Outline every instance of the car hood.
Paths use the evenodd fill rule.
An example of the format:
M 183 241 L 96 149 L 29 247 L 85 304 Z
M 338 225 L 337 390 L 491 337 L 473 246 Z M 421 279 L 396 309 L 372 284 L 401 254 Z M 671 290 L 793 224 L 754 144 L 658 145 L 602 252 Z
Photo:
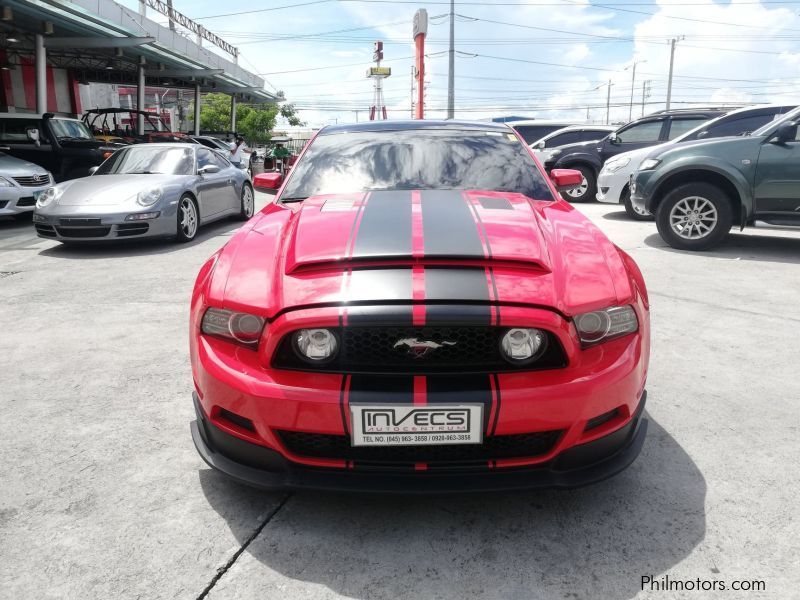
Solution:
M 47 176 L 48 172 L 40 166 L 30 162 L 0 153 L 0 175 L 13 177 L 24 176 L 28 176 L 34 174 L 43 174 Z
M 683 155 L 685 153 L 698 156 L 705 155 L 722 155 L 728 151 L 727 148 L 734 148 L 738 146 L 746 146 L 750 144 L 756 139 L 755 144 L 758 145 L 762 139 L 751 136 L 731 136 L 708 139 L 693 140 L 671 144 L 664 144 L 651 148 L 647 148 L 650 152 L 642 158 L 659 158 L 664 159 L 676 155 Z
M 122 175 L 98 175 L 75 179 L 57 185 L 64 191 L 56 203 L 62 206 L 110 206 L 123 204 L 128 202 L 142 191 L 155 187 L 167 188 L 174 185 L 179 181 L 183 180 L 183 176 L 152 174 L 126 174 Z
M 626 270 L 617 249 L 589 220 L 565 202 L 533 201 L 519 194 L 475 191 L 428 190 L 379 192 L 311 197 L 299 205 L 268 205 L 250 227 L 236 235 L 218 256 L 209 295 L 227 308 L 253 311 L 270 318 L 284 310 L 345 304 L 409 303 L 413 301 L 494 303 L 548 307 L 568 316 L 612 305 L 632 295 Z

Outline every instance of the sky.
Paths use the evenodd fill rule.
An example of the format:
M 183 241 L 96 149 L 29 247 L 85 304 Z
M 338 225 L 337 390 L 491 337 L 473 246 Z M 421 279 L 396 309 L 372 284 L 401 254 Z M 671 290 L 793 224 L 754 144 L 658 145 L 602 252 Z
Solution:
M 609 120 L 617 123 L 665 108 L 671 40 L 676 38 L 672 100 L 674 107 L 800 101 L 800 3 L 786 0 L 740 0 L 717 2 L 706 0 L 468 0 L 455 2 L 455 118 L 483 119 L 513 115 L 542 119 L 557 118 L 606 123 L 609 81 L 611 85 Z M 425 117 L 446 117 L 449 20 L 449 0 L 269 0 L 261 2 L 194 0 L 172 0 L 175 8 L 240 49 L 240 65 L 266 79 L 268 91 L 282 90 L 309 127 L 367 120 L 373 97 L 372 83 L 364 74 L 372 63 L 373 41 L 384 41 L 385 66 L 392 67 L 392 76 L 384 81 L 384 94 L 389 118 L 408 118 L 411 113 L 411 69 L 413 62 L 412 18 L 418 8 L 428 9 Z M 161 23 L 166 20 L 150 9 L 147 16 Z M 136 9 L 138 0 L 123 0 L 123 4 Z

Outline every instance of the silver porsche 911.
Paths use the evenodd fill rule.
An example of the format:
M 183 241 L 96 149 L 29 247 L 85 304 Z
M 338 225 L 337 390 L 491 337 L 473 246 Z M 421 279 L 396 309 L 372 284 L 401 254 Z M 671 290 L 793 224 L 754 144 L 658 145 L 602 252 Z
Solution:
M 68 242 L 96 241 L 140 237 L 172 237 L 183 243 L 194 239 L 200 225 L 229 216 L 235 216 L 246 220 L 254 214 L 254 189 L 245 171 L 235 167 L 220 154 L 197 144 L 165 143 L 135 145 L 118 150 L 101 165 L 91 176 L 62 182 L 38 194 L 33 220 L 39 237 Z

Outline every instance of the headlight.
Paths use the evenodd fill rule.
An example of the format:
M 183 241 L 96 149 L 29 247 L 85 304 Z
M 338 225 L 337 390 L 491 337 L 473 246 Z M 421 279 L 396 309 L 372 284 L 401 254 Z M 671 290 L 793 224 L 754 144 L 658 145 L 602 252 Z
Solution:
M 638 331 L 638 320 L 634 310 L 629 304 L 628 306 L 614 307 L 582 314 L 575 317 L 575 323 L 581 342 L 584 347 L 607 341 L 634 332 Z
M 628 165 L 631 161 L 631 158 L 617 158 L 609 161 L 603 166 L 602 171 L 609 173 L 614 173 Z
M 63 192 L 63 189 L 56 186 L 48 188 L 40 192 L 34 194 L 36 198 L 36 208 L 43 208 L 51 204 L 61 196 Z
M 302 329 L 293 334 L 293 338 L 294 346 L 299 355 L 307 361 L 320 363 L 332 359 L 336 354 L 338 343 L 335 335 L 329 329 Z
M 13 187 L 13 186 L 12 182 L 7 179 L 3 177 L 0 177 L 0 187 Z
M 137 199 L 137 203 L 143 206 L 151 206 L 160 200 L 162 196 L 162 189 L 157 187 L 144 190 L 138 194 Z
M 222 338 L 255 349 L 258 345 L 264 326 L 265 320 L 261 317 L 246 313 L 214 308 L 209 308 L 203 316 L 201 330 L 205 334 Z
M 660 164 L 661 160 L 653 158 L 648 158 L 643 161 L 639 166 L 639 170 L 651 170 L 656 168 Z
M 505 358 L 510 362 L 516 364 L 525 364 L 533 362 L 543 354 L 547 346 L 547 336 L 544 331 L 533 328 L 514 328 L 505 333 L 501 341 L 501 349 Z

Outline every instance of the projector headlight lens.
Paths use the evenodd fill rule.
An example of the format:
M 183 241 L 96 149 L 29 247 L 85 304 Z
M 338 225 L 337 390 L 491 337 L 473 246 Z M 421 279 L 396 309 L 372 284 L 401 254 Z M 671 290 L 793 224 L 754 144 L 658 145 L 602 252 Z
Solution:
M 501 349 L 504 356 L 509 362 L 516 364 L 525 364 L 533 362 L 541 356 L 547 348 L 548 338 L 544 331 L 533 328 L 514 328 L 507 331 L 503 337 L 501 343 Z
M 338 346 L 338 342 L 335 335 L 329 329 L 304 329 L 297 331 L 294 335 L 294 346 L 299 355 L 305 360 L 311 362 L 320 363 L 325 362 L 334 358 L 336 354 Z

